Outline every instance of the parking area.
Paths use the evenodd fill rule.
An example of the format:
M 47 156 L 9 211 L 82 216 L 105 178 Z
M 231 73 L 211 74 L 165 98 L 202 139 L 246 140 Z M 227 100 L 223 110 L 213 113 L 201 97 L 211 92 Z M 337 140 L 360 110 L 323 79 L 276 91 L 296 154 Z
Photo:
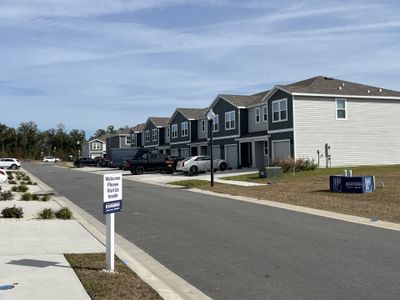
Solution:
M 177 181 L 194 179 L 201 180 L 210 181 L 210 172 L 205 173 L 201 173 L 195 176 L 187 176 L 182 173 L 167 174 L 165 173 L 147 173 L 140 175 L 132 175 L 130 171 L 120 171 L 124 174 L 124 179 L 141 182 L 147 183 L 160 184 L 166 184 Z M 253 186 L 264 185 L 259 183 L 242 182 L 238 182 L 230 180 L 224 180 L 220 178 L 229 176 L 250 174 L 258 171 L 257 169 L 251 168 L 247 168 L 245 169 L 238 169 L 222 171 L 218 171 L 214 173 L 215 182 L 219 182 L 236 185 L 247 186 Z M 82 168 L 77 168 L 71 169 L 75 171 L 86 172 L 102 175 L 111 172 L 116 172 L 121 170 L 110 168 L 86 167 Z

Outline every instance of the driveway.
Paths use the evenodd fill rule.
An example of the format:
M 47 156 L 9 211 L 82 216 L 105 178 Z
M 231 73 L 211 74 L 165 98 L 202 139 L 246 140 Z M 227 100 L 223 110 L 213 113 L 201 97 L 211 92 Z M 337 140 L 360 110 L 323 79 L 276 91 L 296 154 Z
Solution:
M 124 237 L 145 251 L 175 273 L 211 297 L 217 299 L 400 299 L 400 232 L 393 231 L 265 206 L 218 197 L 124 180 L 124 197 L 123 212 L 116 215 L 116 231 Z M 96 174 L 51 166 L 26 164 L 27 169 L 100 221 L 104 222 L 102 211 L 102 177 Z

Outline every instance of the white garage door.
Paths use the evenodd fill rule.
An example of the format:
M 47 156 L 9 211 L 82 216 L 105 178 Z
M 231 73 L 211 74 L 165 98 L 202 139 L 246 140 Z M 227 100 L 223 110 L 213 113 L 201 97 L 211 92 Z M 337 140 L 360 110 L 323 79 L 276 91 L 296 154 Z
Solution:
M 220 159 L 221 157 L 221 150 L 219 145 L 217 146 L 213 146 L 213 158 L 216 158 Z
M 185 158 L 190 156 L 189 153 L 189 148 L 182 148 L 181 151 L 181 157 Z
M 238 154 L 237 145 L 226 145 L 225 147 L 226 159 L 228 162 L 229 166 L 235 169 L 238 167 Z
M 273 161 L 284 160 L 285 160 L 291 157 L 290 146 L 290 140 L 283 140 L 281 141 L 272 141 L 273 155 Z

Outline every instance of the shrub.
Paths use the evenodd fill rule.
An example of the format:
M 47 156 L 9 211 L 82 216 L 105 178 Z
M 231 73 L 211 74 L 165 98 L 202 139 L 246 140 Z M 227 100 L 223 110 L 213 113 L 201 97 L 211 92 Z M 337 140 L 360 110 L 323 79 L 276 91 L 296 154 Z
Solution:
M 36 194 L 32 194 L 32 200 L 37 201 L 39 200 L 39 196 Z
M 28 191 L 29 188 L 24 184 L 22 184 L 17 187 L 17 191 L 19 192 L 26 193 L 24 192 Z
M 50 201 L 50 196 L 48 195 L 43 195 L 40 200 L 44 202 Z
M 38 217 L 41 219 L 53 219 L 55 218 L 55 214 L 53 209 L 49 208 L 45 208 L 43 209 L 38 213 Z
M 26 174 L 23 178 L 24 181 L 30 181 L 30 177 L 27 175 Z
M 71 210 L 67 207 L 62 207 L 62 208 L 58 210 L 55 214 L 56 218 L 63 219 L 70 219 L 72 218 L 72 214 Z
M 18 191 L 18 187 L 17 186 L 13 186 L 11 190 L 11 191 L 16 192 Z
M 30 180 L 29 180 L 25 183 L 28 185 L 32 185 L 34 183 Z
M 7 207 L 3 209 L 1 213 L 4 218 L 18 218 L 18 219 L 23 217 L 23 208 L 21 207 L 16 207 L 14 204 L 14 207 Z
M 27 192 L 23 193 L 25 194 L 22 194 L 21 200 L 24 201 L 28 201 L 32 200 L 33 195 L 31 193 Z
M 22 179 L 23 178 L 19 175 L 16 176 L 16 177 L 18 181 L 21 181 Z
M 13 175 L 11 171 L 6 171 L 6 173 L 9 177 L 13 177 Z
M 13 184 L 13 185 L 17 184 L 16 181 L 12 180 L 9 180 L 8 182 L 9 184 Z
M 282 171 L 285 173 L 294 170 L 295 172 L 316 170 L 315 169 L 317 168 L 317 164 L 315 164 L 314 160 L 306 159 L 302 158 L 295 160 L 292 158 L 286 160 L 282 160 L 275 162 L 275 165 L 282 167 Z
M 9 191 L 4 191 L 0 193 L 0 200 L 3 201 L 8 200 L 12 200 L 14 197 L 14 195 Z

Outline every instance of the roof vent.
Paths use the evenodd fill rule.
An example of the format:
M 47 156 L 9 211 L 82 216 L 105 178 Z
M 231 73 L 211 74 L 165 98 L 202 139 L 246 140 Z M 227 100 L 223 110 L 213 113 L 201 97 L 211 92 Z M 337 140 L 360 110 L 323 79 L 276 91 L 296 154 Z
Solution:
M 342 87 L 340 86 L 337 88 L 340 90 L 342 90 Z
M 382 92 L 382 88 L 379 88 L 379 92 Z
M 367 91 L 368 95 L 370 92 L 369 88 Z

